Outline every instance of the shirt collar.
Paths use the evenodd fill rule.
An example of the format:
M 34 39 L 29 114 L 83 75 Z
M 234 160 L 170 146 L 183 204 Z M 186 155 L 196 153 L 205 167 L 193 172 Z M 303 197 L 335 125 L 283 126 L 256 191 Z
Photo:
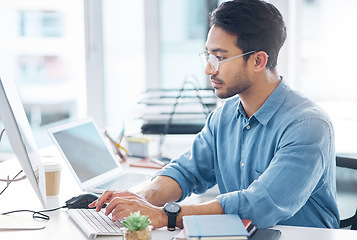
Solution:
M 246 118 L 247 118 L 247 116 L 245 112 L 244 108 L 241 102 L 240 97 L 238 100 L 237 112 L 237 116 L 236 116 L 238 119 L 239 115 L 241 115 Z
M 256 113 L 254 113 L 252 117 L 256 118 L 261 124 L 265 126 L 280 107 L 287 95 L 290 89 L 289 88 L 285 83 L 283 79 L 281 81 L 274 91 L 272 93 L 265 102 Z M 240 100 L 240 98 L 238 102 L 237 113 L 237 118 L 241 115 L 245 117 L 247 117 L 246 113 Z

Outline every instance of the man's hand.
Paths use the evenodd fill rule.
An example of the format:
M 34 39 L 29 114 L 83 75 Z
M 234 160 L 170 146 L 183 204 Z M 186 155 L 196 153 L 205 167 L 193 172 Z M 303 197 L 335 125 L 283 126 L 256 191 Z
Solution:
M 116 221 L 116 220 L 124 217 L 128 217 L 132 212 L 140 211 L 142 215 L 147 215 L 151 221 L 151 225 L 157 228 L 163 227 L 167 225 L 167 216 L 162 207 L 158 207 L 151 204 L 142 197 L 137 194 L 128 191 L 122 192 L 107 191 L 95 201 L 88 206 L 91 207 L 96 207 L 96 212 L 100 211 L 104 203 L 108 203 L 105 213 L 107 215 L 112 214 L 112 221 Z
M 140 197 L 140 196 L 134 193 L 128 191 L 120 192 L 111 191 L 107 190 L 96 200 L 88 205 L 91 208 L 96 207 L 96 211 L 99 212 L 102 208 L 103 204 L 108 203 L 110 203 L 112 200 L 113 199 L 118 196 L 133 195 Z

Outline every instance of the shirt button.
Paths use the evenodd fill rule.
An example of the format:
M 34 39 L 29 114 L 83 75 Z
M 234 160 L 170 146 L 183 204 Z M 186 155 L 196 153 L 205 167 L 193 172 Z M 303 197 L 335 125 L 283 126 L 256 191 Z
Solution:
M 244 163 L 242 161 L 241 166 L 244 167 Z
M 250 125 L 247 125 L 246 128 L 248 130 L 251 128 Z

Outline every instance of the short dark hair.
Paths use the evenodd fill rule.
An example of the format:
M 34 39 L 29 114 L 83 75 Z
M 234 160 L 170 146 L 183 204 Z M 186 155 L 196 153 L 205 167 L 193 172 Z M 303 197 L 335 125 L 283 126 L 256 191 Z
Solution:
M 283 45 L 286 38 L 286 27 L 282 16 L 276 7 L 271 4 L 261 0 L 235 0 L 224 2 L 210 14 L 210 26 L 216 25 L 220 27 L 230 34 L 237 35 L 238 40 L 236 45 L 244 52 L 253 51 L 265 51 L 269 56 L 267 66 L 270 69 L 274 69 L 277 64 L 277 60 L 280 49 Z M 246 61 L 250 57 L 248 56 L 244 56 Z

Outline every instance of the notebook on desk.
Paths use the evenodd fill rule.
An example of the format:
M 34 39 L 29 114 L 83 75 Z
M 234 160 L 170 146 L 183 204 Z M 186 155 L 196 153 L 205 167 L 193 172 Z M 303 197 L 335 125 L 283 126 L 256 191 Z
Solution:
M 143 182 L 151 178 L 151 175 L 128 171 L 123 169 L 119 162 L 105 140 L 99 129 L 91 118 L 74 121 L 50 128 L 48 130 L 52 139 L 62 155 L 77 182 L 82 190 L 89 192 L 101 193 L 107 190 L 123 191 L 137 187 L 142 186 Z

